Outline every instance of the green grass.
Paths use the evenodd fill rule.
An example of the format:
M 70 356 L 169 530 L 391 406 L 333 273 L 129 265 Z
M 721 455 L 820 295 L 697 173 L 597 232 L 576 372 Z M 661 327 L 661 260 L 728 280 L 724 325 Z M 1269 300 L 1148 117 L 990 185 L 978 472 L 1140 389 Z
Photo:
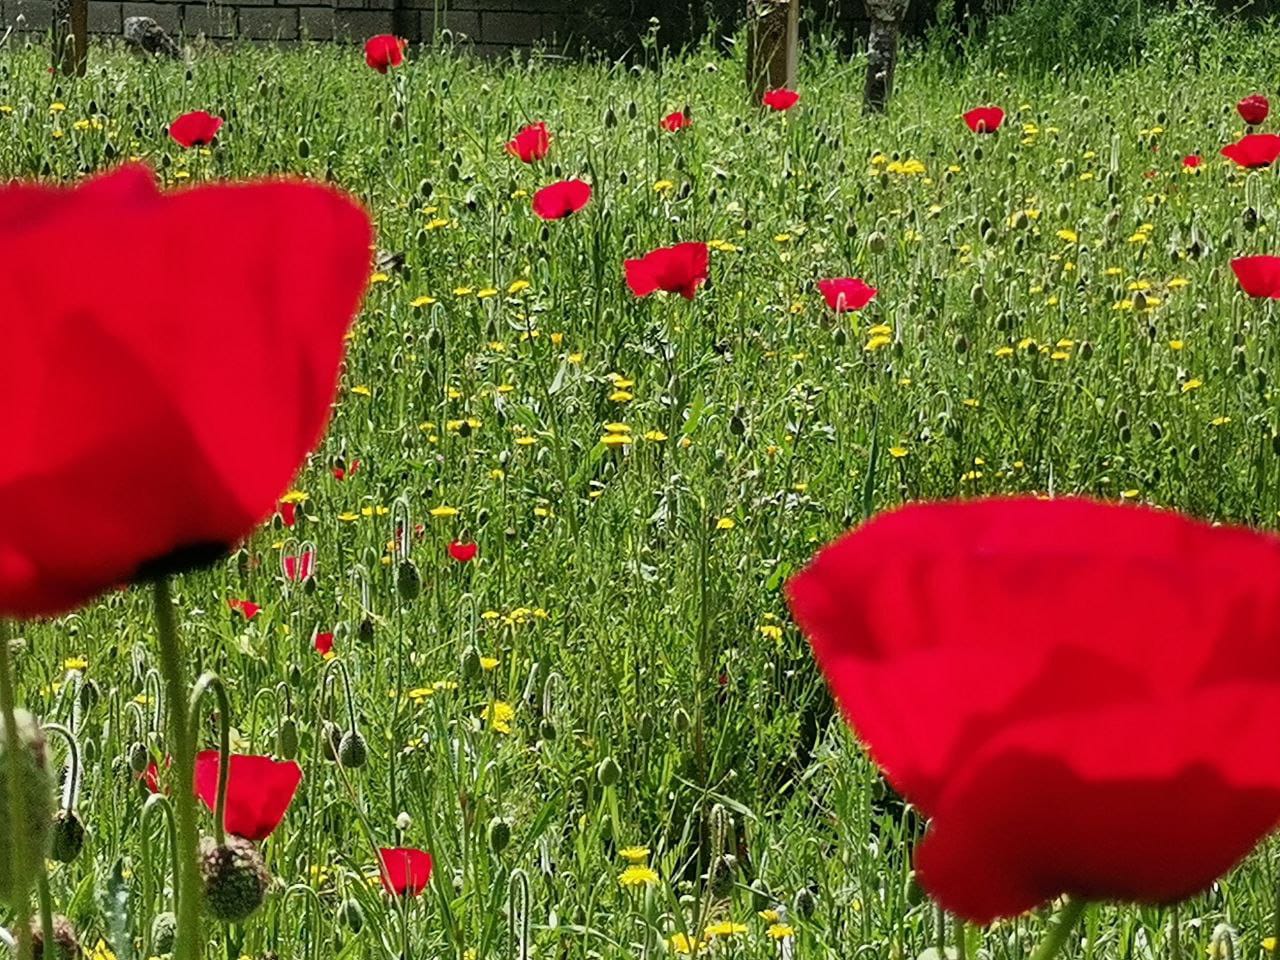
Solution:
M 226 565 L 176 584 L 191 661 L 228 682 L 239 749 L 273 754 L 284 719 L 297 722 L 305 779 L 297 801 L 266 849 L 279 888 L 243 930 L 218 931 L 210 954 L 320 958 L 396 955 L 402 919 L 367 878 L 375 859 L 355 816 L 362 810 L 379 842 L 431 849 L 437 878 L 406 915 L 414 957 L 519 956 L 508 930 L 508 890 L 528 878 L 531 947 L 538 957 L 660 956 L 674 935 L 732 919 L 749 931 L 714 945 L 720 956 L 777 956 L 757 909 L 785 905 L 794 957 L 915 957 L 936 938 L 934 913 L 910 881 L 907 836 L 913 829 L 837 718 L 779 589 L 817 546 L 871 513 L 909 499 L 1036 490 L 1138 500 L 1272 528 L 1280 518 L 1278 308 L 1243 299 L 1228 268 L 1232 255 L 1277 251 L 1276 174 L 1239 175 L 1216 152 L 1243 131 L 1232 104 L 1272 80 L 1280 32 L 1259 26 L 1246 35 L 1222 27 L 1191 68 L 1172 40 L 1138 67 L 1027 78 L 918 58 L 904 65 L 889 118 L 860 116 L 861 67 L 811 49 L 800 79 L 803 104 L 787 117 L 763 115 L 745 102 L 742 63 L 705 50 L 662 61 L 661 68 L 492 64 L 421 50 L 388 78 L 369 71 L 353 47 L 201 49 L 189 67 L 95 49 L 85 82 L 56 82 L 41 50 L 10 50 L 0 62 L 0 175 L 68 179 L 138 156 L 170 184 L 283 172 L 333 179 L 367 202 L 379 226 L 379 248 L 405 260 L 372 288 L 354 340 L 331 432 L 296 486 L 309 495 L 296 530 L 266 529 Z M 92 836 L 83 858 L 52 873 L 55 900 L 91 944 L 104 937 L 122 960 L 168 900 L 159 830 L 146 861 L 129 757 L 138 742 L 161 756 L 153 621 L 143 589 L 23 632 L 19 699 L 47 718 L 78 723 L 86 758 L 81 810 Z M 1256 956 L 1273 907 L 1273 862 L 1260 854 L 1177 914 L 1185 956 L 1201 954 L 1218 922 L 1240 929 L 1242 955 Z M 689 238 L 724 241 L 698 300 L 633 300 L 621 279 L 622 258 Z M 325 664 L 310 647 L 314 630 L 334 630 L 371 757 L 346 788 L 317 745 L 320 721 L 346 722 L 339 684 L 324 694 Z M 1170 910 L 1099 908 L 1077 957 L 1169 957 Z M 574 219 L 544 226 L 529 213 L 527 194 L 556 178 L 578 174 L 595 183 L 594 202 Z M 1043 917 L 968 932 L 971 955 L 1020 959 L 1040 937 Z M 860 275 L 881 291 L 864 313 L 837 321 L 821 305 L 816 279 Z M 213 149 L 186 154 L 164 136 L 168 120 L 200 107 L 228 117 Z M 425 586 L 417 600 L 399 601 L 387 545 L 407 518 Z M 546 120 L 555 136 L 549 159 L 530 169 L 507 157 L 501 144 L 525 121 Z M 648 844 L 661 882 L 638 893 L 621 888 L 619 847 Z M 319 566 L 314 591 L 285 583 L 279 558 L 312 542 Z M 977 141 L 958 115 L 987 101 L 1011 111 L 1000 135 Z M 688 104 L 697 124 L 683 136 L 662 134 L 658 118 Z M 478 540 L 480 559 L 462 568 L 444 553 L 454 536 Z M 344 899 L 363 903 L 367 924 L 358 936 L 335 918 Z M 706 882 L 716 850 L 739 857 L 729 882 Z M 483 719 L 492 700 L 515 708 L 509 734 Z M 128 891 L 121 936 L 103 903 L 113 889 Z M 510 821 L 511 844 L 496 852 L 487 839 L 493 817 Z M 632 428 L 626 449 L 600 443 L 609 422 Z M 264 605 L 252 623 L 227 611 L 232 596 Z M 83 656 L 88 694 L 77 698 L 67 663 Z M 499 662 L 470 680 L 462 667 L 474 651 Z M 329 474 L 334 458 L 362 463 L 345 483 Z M 598 766 L 610 758 L 621 770 L 616 786 L 603 786 Z M 874 325 L 890 327 L 890 345 L 868 351 Z M 1203 154 L 1201 173 L 1183 174 L 1182 155 Z M 889 173 L 906 159 L 923 163 L 924 174 Z M 433 695 L 391 696 L 443 682 Z

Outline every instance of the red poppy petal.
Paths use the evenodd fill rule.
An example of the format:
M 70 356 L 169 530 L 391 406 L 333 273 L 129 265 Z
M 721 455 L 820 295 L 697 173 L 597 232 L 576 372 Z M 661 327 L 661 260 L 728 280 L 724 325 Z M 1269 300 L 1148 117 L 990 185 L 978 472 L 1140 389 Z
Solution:
M 1243 291 L 1250 297 L 1264 299 L 1280 299 L 1280 257 L 1270 256 L 1256 256 L 1233 259 L 1230 263 Z
M 294 797 L 302 776 L 300 767 L 294 761 L 278 762 L 269 757 L 248 755 L 231 755 L 224 825 L 228 832 L 256 842 L 270 836 L 282 821 Z M 215 809 L 220 765 L 218 751 L 204 751 L 197 756 L 195 780 L 196 793 L 211 811 Z

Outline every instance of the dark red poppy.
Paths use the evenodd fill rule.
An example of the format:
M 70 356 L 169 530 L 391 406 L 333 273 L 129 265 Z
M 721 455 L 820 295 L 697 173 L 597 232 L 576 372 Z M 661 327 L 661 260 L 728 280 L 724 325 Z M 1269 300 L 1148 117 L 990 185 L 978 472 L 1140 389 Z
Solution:
M 547 128 L 545 122 L 538 122 L 524 127 L 513 139 L 506 144 L 506 149 L 509 154 L 519 158 L 522 162 L 531 163 L 541 159 L 548 153 L 552 137 Z
M 1202 158 L 1198 155 L 1186 155 L 1182 160 L 1182 166 L 1186 169 L 1195 169 L 1200 167 L 1202 163 Z
M 169 125 L 169 135 L 176 142 L 185 148 L 210 145 L 225 122 L 222 118 L 203 111 L 194 111 L 180 115 Z
M 430 878 L 432 869 L 432 859 L 430 854 L 422 850 L 411 848 L 380 848 L 379 853 L 381 864 L 381 877 L 384 888 L 391 895 L 417 896 L 424 890 Z
M 448 546 L 449 555 L 456 561 L 462 564 L 469 563 L 477 554 L 479 545 L 473 542 L 469 543 L 465 543 L 454 539 Z
M 824 297 L 829 308 L 838 313 L 861 310 L 877 295 L 877 289 L 856 278 L 836 278 L 819 281 L 818 288 Z
M 277 506 L 277 512 L 281 519 L 282 524 L 286 527 L 291 528 L 295 526 L 297 515 L 297 503 L 290 501 L 280 501 Z
M 995 133 L 1001 126 L 1005 118 L 1005 112 L 1000 106 L 985 106 L 970 110 L 963 115 L 963 119 L 970 130 L 975 133 L 984 134 Z
M 1238 141 L 1221 149 L 1221 154 L 1241 166 L 1247 168 L 1263 168 L 1273 163 L 1280 154 L 1280 135 L 1272 134 L 1249 134 Z
M 262 608 L 259 604 L 243 599 L 227 598 L 227 605 L 232 611 L 241 613 L 246 620 L 251 620 L 259 614 Z
M 655 250 L 638 259 L 627 259 L 624 264 L 626 279 L 631 290 L 637 297 L 646 297 L 658 290 L 679 294 L 689 300 L 694 299 L 698 286 L 707 280 L 709 275 L 709 248 L 705 243 L 687 242 Z
M 1231 265 L 1241 287 L 1248 296 L 1260 299 L 1280 299 L 1280 256 L 1251 256 L 1232 260 Z
M 552 184 L 535 192 L 532 202 L 533 212 L 542 220 L 560 220 L 582 210 L 592 198 L 592 187 L 582 180 L 572 179 Z
M 1240 859 L 1280 821 L 1280 743 L 1274 721 L 1280 702 L 1280 539 L 1240 528 L 1211 526 L 1173 513 L 1073 499 L 1027 498 L 914 505 L 874 519 L 824 550 L 787 586 L 791 606 L 846 717 L 894 786 L 932 820 L 915 860 L 923 886 L 947 909 L 978 923 L 1024 912 L 1065 892 L 1087 900 L 1176 901 L 1200 891 Z
M 346 334 L 370 276 L 372 232 L 367 214 L 349 198 L 324 185 L 294 181 L 207 185 L 163 194 L 148 169 L 133 164 L 71 188 L 19 185 L 0 188 L 0 404 L 5 413 L 5 450 L 0 477 L 0 616 L 29 617 L 62 613 L 119 584 L 209 562 L 246 537 L 272 510 L 328 422 Z
M 307 550 L 295 555 L 284 555 L 283 560 L 283 567 L 287 579 L 292 582 L 300 582 L 313 575 L 315 570 L 315 553 L 311 550 Z
M 399 66 L 404 62 L 404 53 L 407 47 L 407 41 L 403 39 L 390 34 L 383 34 L 372 37 L 365 42 L 365 57 L 367 65 L 382 74 L 386 74 L 389 68 Z
M 261 841 L 271 835 L 282 821 L 294 797 L 302 777 L 301 767 L 294 761 L 278 762 L 267 756 L 233 754 L 230 758 L 225 808 L 224 828 L 227 832 L 251 841 Z M 209 750 L 198 753 L 195 768 L 195 792 L 211 811 L 215 811 L 220 764 L 219 751 Z
M 668 132 L 677 132 L 692 126 L 692 119 L 688 114 L 682 111 L 676 111 L 667 115 L 661 122 L 661 128 Z
M 316 633 L 313 641 L 315 650 L 323 657 L 327 656 L 332 652 L 334 644 L 334 635 L 331 631 L 330 632 Z
M 1268 116 L 1270 107 L 1268 99 L 1263 94 L 1252 94 L 1241 99 L 1237 105 L 1238 112 L 1246 124 L 1253 126 L 1263 123 Z
M 338 462 L 334 464 L 331 471 L 334 478 L 339 481 L 343 481 L 351 478 L 358 472 L 361 466 L 361 461 L 358 459 L 353 459 L 349 463 L 345 464 Z
M 137 776 L 138 780 L 144 784 L 149 793 L 159 793 L 161 789 L 159 774 L 159 769 L 157 763 L 153 760 L 147 764 L 146 768 Z

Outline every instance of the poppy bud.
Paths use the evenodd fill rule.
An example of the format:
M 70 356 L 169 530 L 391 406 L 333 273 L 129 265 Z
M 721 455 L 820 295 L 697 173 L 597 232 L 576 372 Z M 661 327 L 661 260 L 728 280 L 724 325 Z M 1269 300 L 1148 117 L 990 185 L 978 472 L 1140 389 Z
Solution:
M 875 231 L 868 236 L 867 245 L 871 252 L 878 254 L 885 251 L 887 244 L 886 238 L 880 231 Z
M 955 338 L 953 346 L 956 353 L 959 354 L 965 354 L 968 350 L 968 342 L 966 337 L 962 333 Z
M 995 227 L 989 227 L 982 235 L 983 242 L 989 245 L 993 245 L 998 241 L 998 236 L 994 228 Z
M 470 681 L 474 680 L 479 677 L 482 672 L 482 665 L 480 653 L 473 645 L 468 645 L 463 653 L 461 661 L 461 672 L 464 679 Z
M 1245 352 L 1242 348 L 1235 348 L 1233 351 L 1233 364 L 1236 374 L 1242 376 L 1246 374 L 1247 370 L 1247 358 Z
M 135 742 L 130 749 L 129 762 L 131 770 L 136 774 L 142 774 L 147 768 L 150 763 L 150 754 L 146 746 L 141 742 Z
M 86 680 L 82 684 L 79 690 L 79 698 L 80 706 L 83 711 L 89 711 L 101 700 L 101 690 L 97 683 L 92 680 Z
M 1132 298 L 1133 309 L 1140 312 L 1148 310 L 1148 299 L 1143 291 L 1134 291 Z
M 794 901 L 795 912 L 803 919 L 810 919 L 813 915 L 816 909 L 816 898 L 814 893 L 811 889 L 806 887 L 799 890 L 796 894 Z
M 358 627 L 358 637 L 360 641 L 367 643 L 372 642 L 375 632 L 374 623 L 372 617 L 366 615 L 361 621 Z
M 709 886 L 712 896 L 718 899 L 726 899 L 732 894 L 737 863 L 736 857 L 729 855 L 723 855 L 713 862 L 709 871 Z
M 298 749 L 298 729 L 296 721 L 292 716 L 286 716 L 281 722 L 277 734 L 277 746 L 279 755 L 284 759 L 291 760 L 296 758 Z
M 19 710 L 14 713 L 21 752 L 17 757 L 10 756 L 7 749 L 8 735 L 6 724 L 0 718 L 0 836 L 6 837 L 20 835 L 28 838 L 27 852 L 35 859 L 44 855 L 54 811 L 53 783 L 49 768 L 42 730 L 29 713 Z M 14 893 L 12 887 L 17 853 L 8 842 L 0 845 L 0 901 L 9 901 Z M 10 820 L 10 790 L 22 791 L 25 822 L 15 830 Z
M 985 288 L 981 283 L 976 283 L 971 290 L 971 301 L 975 307 L 981 307 L 985 306 L 988 300 L 987 294 Z
M 1260 393 L 1266 390 L 1268 379 L 1268 374 L 1263 368 L 1259 367 L 1254 370 L 1257 387 Z
M 54 915 L 52 921 L 53 949 L 46 954 L 45 950 L 43 926 L 40 917 L 31 917 L 30 922 L 34 960 L 78 960 L 82 955 L 82 950 L 74 928 L 68 918 L 62 915 Z
M 1029 224 L 1029 219 L 1025 211 L 1018 211 L 1012 219 L 1011 224 L 1014 229 L 1021 230 L 1026 229 Z
M 691 720 L 687 712 L 683 707 L 678 707 L 672 715 L 673 726 L 677 733 L 687 733 L 691 726 Z
M 298 665 L 296 663 L 290 666 L 289 679 L 290 685 L 296 688 L 302 684 L 303 680 L 301 671 Z
M 1245 229 L 1251 231 L 1256 229 L 1260 221 L 1257 211 L 1251 207 L 1247 207 L 1242 214 L 1242 223 Z
M 298 156 L 304 159 L 308 158 L 310 155 L 310 145 L 308 140 L 305 137 L 298 140 L 297 148 Z
M 500 854 L 509 844 L 511 837 L 511 828 L 509 823 L 500 817 L 494 817 L 490 822 L 488 829 L 488 842 L 490 850 L 495 854 Z
M 366 764 L 368 756 L 367 742 L 357 730 L 350 730 L 341 739 L 338 750 L 338 759 L 342 766 L 349 769 L 359 769 Z
M 1163 430 L 1159 423 L 1155 421 L 1151 421 L 1149 424 L 1149 431 L 1153 440 L 1159 441 L 1163 435 Z
M 54 815 L 50 856 L 56 861 L 63 863 L 71 863 L 77 858 L 83 849 L 86 833 L 82 822 L 74 811 L 62 809 Z
M 422 578 L 415 563 L 410 559 L 405 559 L 400 563 L 397 573 L 397 590 L 401 600 L 407 602 L 413 601 L 420 595 L 422 587 Z
M 1079 356 L 1084 360 L 1088 360 L 1092 358 L 1094 351 L 1094 347 L 1090 341 L 1082 341 L 1079 350 Z
M 615 760 L 611 757 L 607 757 L 599 763 L 596 769 L 596 775 L 599 782 L 602 786 L 609 787 L 616 785 L 620 778 L 621 774 L 620 768 Z
M 321 728 L 321 735 L 322 747 L 325 758 L 330 761 L 336 761 L 342 736 L 339 726 L 331 721 L 325 721 Z
M 1271 445 L 1274 453 L 1278 456 L 1280 456 L 1280 432 L 1278 432 L 1273 429 L 1271 440 Z
M 271 879 L 258 849 L 250 841 L 229 834 L 224 845 L 217 845 L 212 838 L 203 838 L 200 848 L 200 872 L 205 907 L 212 917 L 226 923 L 239 923 L 251 916 L 263 903 Z
M 174 913 L 167 911 L 158 914 L 153 920 L 150 933 L 151 947 L 151 954 L 161 956 L 172 952 L 176 938 L 177 919 Z
M 924 900 L 924 892 L 917 878 L 916 872 L 914 870 L 909 873 L 905 883 L 904 895 L 907 902 L 912 907 L 919 906 Z
M 553 721 L 549 718 L 544 718 L 541 722 L 539 730 L 540 736 L 543 740 L 550 741 L 556 739 L 557 733 L 556 727 Z
M 338 915 L 340 920 L 352 933 L 359 934 L 363 928 L 365 921 L 364 910 L 356 899 L 347 899 L 339 906 Z
M 639 722 L 639 734 L 641 739 L 647 741 L 651 740 L 655 734 L 655 722 L 653 718 L 650 714 L 646 713 L 641 715 Z

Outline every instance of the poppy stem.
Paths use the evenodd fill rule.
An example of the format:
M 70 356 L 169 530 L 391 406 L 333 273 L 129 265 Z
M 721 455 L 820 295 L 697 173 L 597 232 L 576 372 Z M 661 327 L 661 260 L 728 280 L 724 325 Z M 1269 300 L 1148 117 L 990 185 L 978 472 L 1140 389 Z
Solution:
M 1053 960 L 1060 952 L 1072 930 L 1083 915 L 1088 905 L 1088 901 L 1068 898 L 1055 919 L 1050 929 L 1030 960 Z
M 15 930 L 17 942 L 17 960 L 29 960 L 34 955 L 30 925 L 26 921 L 26 907 L 31 879 L 29 869 L 31 861 L 27 832 L 23 826 L 26 821 L 25 795 L 16 782 L 22 746 L 17 728 L 15 687 L 9 629 L 6 621 L 0 620 L 0 714 L 6 737 L 4 753 L 6 764 L 13 773 L 8 791 L 9 809 L 6 813 L 9 820 L 9 836 L 5 838 L 12 851 L 10 880 L 12 903 L 17 915 Z
M 173 792 L 178 842 L 177 873 L 180 877 L 176 898 L 177 928 L 172 960 L 196 960 L 204 953 L 201 933 L 200 882 L 197 857 L 197 835 L 194 790 L 194 744 L 188 733 L 189 706 L 186 691 L 185 670 L 168 581 L 164 576 L 153 581 L 153 596 L 161 659 L 161 671 L 165 686 L 174 787 Z
M 225 810 L 229 778 L 230 756 L 230 702 L 225 686 L 216 674 L 206 672 L 198 679 L 190 701 L 188 740 L 194 745 L 198 739 L 199 709 L 205 694 L 212 692 L 217 699 L 219 736 L 219 763 L 215 802 L 215 839 L 218 846 L 225 846 Z
M 56 952 L 50 949 L 47 955 L 43 944 L 55 944 L 54 935 L 52 898 L 46 871 L 43 864 L 37 874 L 37 889 L 42 939 L 42 957 Z

